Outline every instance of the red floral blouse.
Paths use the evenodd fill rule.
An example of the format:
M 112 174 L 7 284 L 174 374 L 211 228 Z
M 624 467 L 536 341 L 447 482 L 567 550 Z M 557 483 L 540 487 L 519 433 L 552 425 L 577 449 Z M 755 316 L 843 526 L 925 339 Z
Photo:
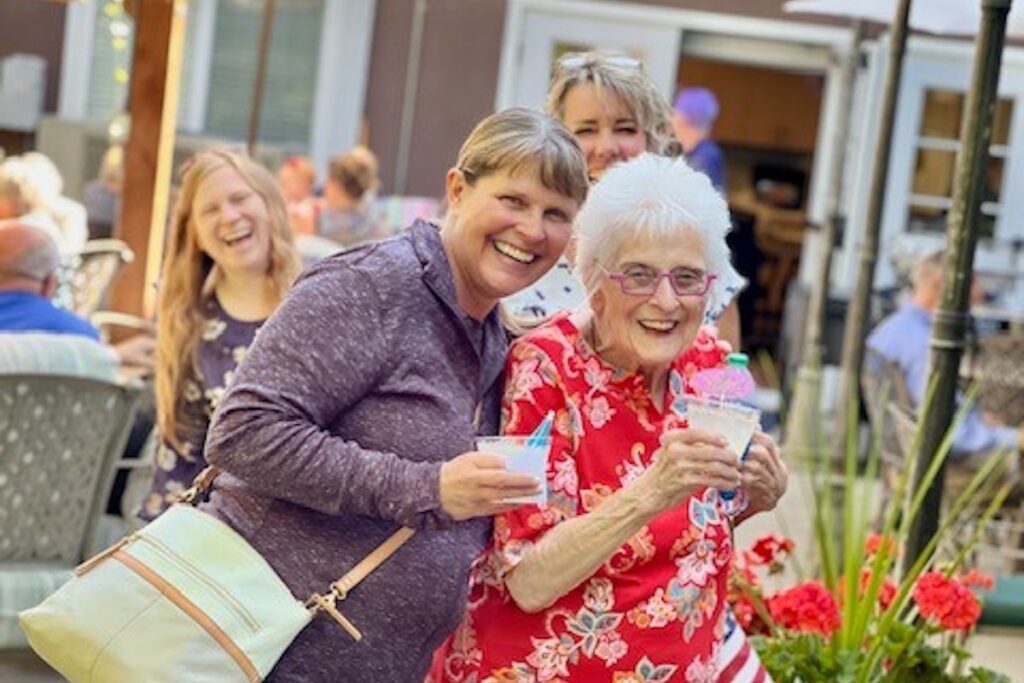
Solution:
M 693 346 L 677 359 L 670 372 L 664 413 L 656 408 L 640 375 L 615 369 L 596 356 L 568 316 L 561 316 L 519 340 L 510 350 L 502 415 L 505 434 L 529 434 L 552 409 L 556 414 L 548 472 L 548 505 L 527 505 L 495 518 L 494 542 L 474 566 L 469 608 L 463 623 L 436 653 L 428 682 L 584 682 L 589 683 L 716 682 L 716 655 L 724 634 L 726 581 L 733 552 L 727 511 L 716 490 L 701 489 L 682 504 L 656 517 L 618 550 L 594 575 L 542 612 L 530 614 L 519 609 L 505 589 L 503 579 L 539 537 L 561 521 L 593 511 L 607 497 L 636 478 L 649 466 L 663 429 L 685 425 L 686 378 L 699 369 L 722 365 L 727 347 L 708 330 L 702 330 Z

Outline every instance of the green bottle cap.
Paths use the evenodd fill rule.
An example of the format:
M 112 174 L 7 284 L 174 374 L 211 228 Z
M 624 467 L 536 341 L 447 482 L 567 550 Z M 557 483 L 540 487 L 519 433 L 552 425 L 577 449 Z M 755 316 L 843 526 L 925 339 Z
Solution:
M 730 353 L 727 357 L 727 365 L 731 367 L 741 367 L 745 368 L 749 366 L 749 357 L 743 353 Z

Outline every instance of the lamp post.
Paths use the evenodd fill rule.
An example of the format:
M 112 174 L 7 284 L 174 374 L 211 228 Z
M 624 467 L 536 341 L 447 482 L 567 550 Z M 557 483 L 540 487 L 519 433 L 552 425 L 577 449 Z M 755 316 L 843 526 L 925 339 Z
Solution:
M 978 35 L 972 80 L 966 103 L 961 131 L 961 145 L 956 163 L 953 205 L 950 211 L 941 301 L 935 315 L 930 347 L 929 399 L 923 407 L 909 491 L 913 491 L 932 461 L 954 416 L 957 381 L 968 321 L 967 310 L 979 224 L 982 178 L 990 143 L 1007 22 L 1012 0 L 981 0 L 982 16 Z M 925 497 L 920 513 L 911 526 L 904 555 L 904 568 L 909 568 L 921 554 L 937 529 L 945 470 L 940 470 Z

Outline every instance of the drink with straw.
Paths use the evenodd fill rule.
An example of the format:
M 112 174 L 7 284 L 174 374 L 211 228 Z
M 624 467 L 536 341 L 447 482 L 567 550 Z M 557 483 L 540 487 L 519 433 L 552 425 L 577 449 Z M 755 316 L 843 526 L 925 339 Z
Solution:
M 482 452 L 492 453 L 504 457 L 507 470 L 514 472 L 528 474 L 536 478 L 541 484 L 541 491 L 534 495 L 509 499 L 504 502 L 521 503 L 547 504 L 547 465 L 551 444 L 551 433 L 555 413 L 549 412 L 531 435 L 478 437 L 476 441 L 477 449 Z
M 740 404 L 737 400 L 753 393 L 755 385 L 748 368 L 749 360 L 745 354 L 733 353 L 728 356 L 726 367 L 709 369 L 697 372 L 689 384 L 698 391 L 701 396 L 686 398 L 686 417 L 690 426 L 720 434 L 728 440 L 728 448 L 744 459 L 753 435 L 760 425 L 760 412 L 756 409 Z M 721 491 L 723 500 L 731 500 L 735 495 L 735 490 Z

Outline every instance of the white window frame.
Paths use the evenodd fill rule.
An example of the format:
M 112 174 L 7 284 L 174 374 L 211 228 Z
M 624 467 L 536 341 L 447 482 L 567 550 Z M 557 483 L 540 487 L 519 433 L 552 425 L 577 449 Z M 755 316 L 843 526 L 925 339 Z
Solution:
M 908 232 L 907 216 L 913 190 L 913 172 L 920 139 L 920 122 L 927 90 L 939 88 L 967 92 L 974 58 L 973 45 L 966 43 L 914 35 L 908 42 L 894 126 L 892 151 L 883 210 L 876 278 L 876 286 L 890 286 L 897 281 L 889 256 L 893 248 L 908 253 L 917 253 L 942 246 L 945 233 Z M 980 239 L 976 254 L 976 266 L 985 269 L 1005 270 L 1011 267 L 1009 251 L 1000 247 L 1008 240 L 1024 238 L 1024 194 L 1013 190 L 1024 186 L 1024 49 L 1007 47 L 1003 54 L 1003 70 L 997 97 L 1014 99 L 1009 146 L 993 148 L 1003 156 L 1005 165 L 995 230 L 995 240 Z M 870 46 L 871 63 L 867 78 L 869 85 L 865 113 L 858 125 L 860 139 L 870 142 L 860 146 L 849 202 L 849 217 L 844 248 L 834 273 L 842 291 L 852 290 L 857 270 L 857 246 L 866 225 L 866 213 L 874 165 L 874 140 L 878 130 L 881 87 L 888 55 L 885 38 Z M 947 201 L 936 197 L 935 205 L 946 205 Z M 992 213 L 995 204 L 983 207 Z
M 308 150 L 319 170 L 325 169 L 329 157 L 358 143 L 365 100 L 377 0 L 325 0 L 314 100 L 311 112 L 310 138 Z M 58 113 L 61 118 L 81 121 L 87 118 L 88 87 L 92 58 L 94 25 L 101 0 L 87 0 L 69 5 L 66 14 Z M 178 123 L 179 132 L 202 134 L 207 112 L 217 0 L 191 0 L 187 10 L 201 13 L 192 39 L 195 51 L 190 70 L 181 77 L 189 80 L 190 100 Z

